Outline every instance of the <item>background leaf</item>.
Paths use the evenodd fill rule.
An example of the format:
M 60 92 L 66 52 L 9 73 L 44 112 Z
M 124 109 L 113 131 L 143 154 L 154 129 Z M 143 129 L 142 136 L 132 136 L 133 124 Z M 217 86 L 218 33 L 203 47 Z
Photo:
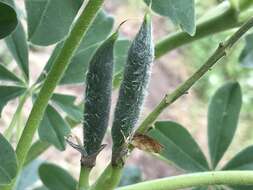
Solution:
M 17 162 L 15 153 L 12 147 L 9 143 L 3 136 L 4 135 L 0 134 L 0 173 L 0 184 L 2 185 L 11 183 L 12 179 L 16 176 L 17 172 Z
M 153 0 L 152 3 L 152 9 L 157 13 L 161 15 L 166 16 L 170 18 L 174 24 L 179 25 L 182 29 L 188 33 L 193 36 L 194 35 L 196 30 L 195 19 L 195 5 L 194 0 Z M 148 5 L 150 4 L 151 0 L 144 0 Z
M 130 41 L 126 39 L 121 39 L 117 41 L 115 45 L 114 52 L 114 59 L 116 64 L 115 65 L 114 73 L 116 74 L 117 73 L 122 71 L 123 70 L 126 63 L 127 56 L 128 54 L 128 50 L 131 44 L 131 41 Z
M 198 145 L 192 137 L 190 133 L 183 127 L 175 122 L 169 121 L 161 121 L 155 123 L 155 128 L 152 129 L 148 134 L 160 142 L 164 147 L 160 155 L 166 159 L 173 162 L 179 167 L 186 171 L 194 172 L 199 171 L 203 171 L 208 170 L 208 165 L 205 157 Z
M 28 33 L 29 39 L 33 44 L 45 46 L 53 44 L 59 41 L 64 38 L 67 34 L 69 30 L 70 26 L 83 2 L 82 0 L 51 0 L 26 0 L 25 2 L 28 18 Z
M 16 27 L 18 23 L 17 16 L 15 10 L 10 6 L 5 3 L 1 2 L 0 3 L 0 39 L 1 39 L 5 37 L 11 33 Z
M 40 139 L 43 141 L 45 141 L 52 144 L 57 148 L 60 150 L 65 150 L 66 142 L 65 143 L 65 138 L 70 132 L 70 128 L 68 125 L 57 111 L 57 110 L 50 105 L 48 105 L 42 121 L 38 130 Z
M 39 169 L 39 175 L 44 185 L 50 190 L 75 190 L 76 188 L 77 183 L 75 179 L 65 170 L 53 164 L 45 163 L 41 165 Z
M 242 102 L 242 98 L 241 89 L 239 83 L 235 82 L 229 82 L 224 85 L 217 90 L 211 100 L 209 105 L 208 112 L 208 140 L 209 150 L 211 158 L 212 163 L 212 167 L 215 168 L 225 152 L 230 144 L 232 140 L 237 127 L 238 120 Z
M 0 86 L 0 115 L 1 117 L 1 113 L 3 108 L 7 103 L 9 101 L 19 96 L 24 93 L 24 92 L 26 89 L 22 87 L 18 86 L 2 86 L 4 85 Z
M 245 42 L 246 42 L 245 46 L 240 55 L 239 60 L 242 65 L 246 67 L 253 68 L 253 33 L 250 34 L 245 37 Z
M 112 17 L 107 15 L 104 11 L 101 11 L 96 17 L 94 21 L 88 30 L 88 31 L 75 55 L 72 60 L 63 77 L 63 78 L 60 83 L 62 84 L 66 84 L 83 83 L 85 79 L 85 74 L 91 57 L 96 50 L 99 45 L 110 33 L 112 29 L 114 21 Z M 62 48 L 63 43 L 59 43 L 54 50 L 44 69 L 44 72 L 47 73 L 51 67 L 53 62 Z M 40 82 L 45 76 L 41 75 L 38 81 Z
M 126 39 L 120 39 L 122 40 L 118 40 L 115 45 L 114 52 L 115 67 L 114 71 L 113 86 L 115 88 L 119 87 L 123 78 L 123 70 L 126 63 L 128 52 L 128 50 L 132 42 Z
M 6 68 L 1 64 L 0 65 L 0 80 L 6 81 L 19 82 L 21 83 L 22 81 L 13 73 Z

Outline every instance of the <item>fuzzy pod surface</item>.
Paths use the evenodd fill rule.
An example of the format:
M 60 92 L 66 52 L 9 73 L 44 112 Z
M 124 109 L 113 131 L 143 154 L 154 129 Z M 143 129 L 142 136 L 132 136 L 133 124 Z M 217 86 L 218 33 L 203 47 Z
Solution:
M 126 139 L 130 136 L 138 120 L 147 90 L 147 86 L 149 81 L 151 71 L 151 67 L 154 59 L 154 48 L 152 36 L 152 28 L 150 15 L 147 13 L 140 29 L 132 43 L 130 48 L 128 52 L 128 56 L 127 61 L 124 72 L 123 80 L 120 87 L 119 95 L 114 115 L 114 119 L 111 134 L 112 132 L 113 146 L 113 157 L 115 157 L 121 152 Z
M 118 36 L 118 32 L 114 32 L 107 40 L 106 39 L 98 49 L 91 59 L 86 77 L 86 85 L 85 96 L 83 129 L 84 139 L 84 148 L 88 156 L 92 155 L 97 154 L 100 149 L 102 141 L 106 131 L 108 124 L 110 110 L 111 100 L 112 85 L 113 67 L 113 52 L 115 42 Z

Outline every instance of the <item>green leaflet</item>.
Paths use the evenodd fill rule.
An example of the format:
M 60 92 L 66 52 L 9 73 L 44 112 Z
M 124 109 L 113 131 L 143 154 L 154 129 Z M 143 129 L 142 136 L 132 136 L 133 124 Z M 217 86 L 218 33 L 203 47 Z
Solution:
M 252 161 L 253 154 L 253 146 L 250 146 L 241 151 L 230 160 L 222 169 L 225 170 L 252 170 L 253 168 L 253 159 Z
M 155 123 L 155 127 L 148 132 L 149 136 L 150 135 L 162 144 L 164 147 L 160 154 L 162 158 L 166 159 L 170 162 L 171 161 L 178 167 L 188 172 L 206 171 L 210 169 L 209 168 L 207 161 L 204 155 L 199 146 L 189 132 L 184 127 L 177 123 L 169 121 L 160 121 Z
M 30 80 L 29 79 L 29 71 L 28 50 L 27 39 L 26 34 L 24 30 L 21 22 L 19 18 L 18 23 L 16 28 L 12 33 L 12 34 L 5 38 L 5 42 L 14 59 L 16 60 L 17 64 L 21 70 L 26 81 Z M 14 8 L 18 13 L 18 9 L 17 9 L 13 0 L 2 0 Z
M 195 17 L 195 4 L 194 0 L 153 0 L 151 8 L 157 13 L 161 15 L 169 17 L 173 22 L 175 25 L 179 25 L 182 29 L 188 33 L 193 36 L 194 35 L 196 30 Z M 148 5 L 150 4 L 151 0 L 144 0 Z
M 149 15 L 146 15 L 144 21 L 129 50 L 128 55 L 127 61 L 124 72 L 123 80 L 121 85 L 118 99 L 117 104 L 115 109 L 114 118 L 112 129 L 113 149 L 113 157 L 117 157 L 117 154 L 120 154 L 123 145 L 125 140 L 132 132 L 138 120 L 139 116 L 143 103 L 146 92 L 147 85 L 149 80 L 151 67 L 154 57 L 154 48 L 152 38 L 152 32 L 151 19 Z
M 18 23 L 17 16 L 17 15 L 15 11 L 12 7 L 7 4 L 0 1 L 0 39 L 1 39 L 9 35 L 16 27 Z
M 103 43 L 98 49 L 92 58 L 89 64 L 88 72 L 86 78 L 86 83 L 84 111 L 84 122 L 83 126 L 84 132 L 84 146 L 88 156 L 91 155 L 96 154 L 99 150 L 108 125 L 111 101 L 112 84 L 113 66 L 114 61 L 113 58 L 114 45 L 116 40 L 118 36 L 118 32 L 113 34 L 106 40 Z
M 38 156 L 39 155 L 45 151 L 51 144 L 48 143 L 44 141 L 38 140 L 34 142 L 30 148 L 25 162 L 25 165 L 27 165 L 36 159 Z
M 0 173 L 0 185 L 7 184 L 11 183 L 12 179 L 16 176 L 17 172 L 17 162 L 15 153 L 10 143 L 5 139 L 1 133 L 0 134 Z
M 5 41 L 7 45 L 8 48 L 12 54 L 18 65 L 24 74 L 25 77 L 28 81 L 29 77 L 29 73 L 28 58 L 28 47 L 26 41 L 26 35 L 24 31 L 23 27 L 21 23 L 20 22 L 14 32 L 5 39 Z
M 22 82 L 15 74 L 10 71 L 5 67 L 1 64 L 0 65 L 0 80 L 5 81 L 9 81 L 21 83 Z
M 65 150 L 66 143 L 65 142 L 65 138 L 70 132 L 70 128 L 63 118 L 61 116 L 53 106 L 49 105 L 48 106 L 44 116 L 39 128 L 38 133 L 39 131 L 39 136 L 42 141 L 45 141 L 52 144 L 57 148 L 60 150 Z
M 27 17 L 28 23 L 28 32 L 29 40 L 34 44 L 44 46 L 50 45 L 55 43 L 61 40 L 68 34 L 70 26 L 82 4 L 82 0 L 77 0 L 73 1 L 67 0 L 26 0 L 25 2 L 27 13 L 28 19 Z
M 22 87 L 18 86 L 0 86 L 0 115 L 1 117 L 1 113 L 3 108 L 7 103 L 9 101 L 21 95 L 25 92 L 26 89 Z
M 232 140 L 237 127 L 241 105 L 242 103 L 242 98 L 241 89 L 239 83 L 235 82 L 229 82 L 224 85 L 218 89 L 212 98 L 208 110 L 208 142 L 210 155 L 213 169 L 215 168 L 225 152 L 230 144 Z
M 40 178 L 45 186 L 50 190 L 76 190 L 77 181 L 65 170 L 53 164 L 47 163 L 45 163 L 41 165 L 39 169 L 39 174 Z

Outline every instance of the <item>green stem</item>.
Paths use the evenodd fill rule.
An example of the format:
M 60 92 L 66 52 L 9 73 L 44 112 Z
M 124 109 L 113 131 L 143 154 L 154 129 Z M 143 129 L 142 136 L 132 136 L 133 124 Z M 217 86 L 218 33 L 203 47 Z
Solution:
M 42 87 L 34 104 L 21 137 L 18 143 L 16 150 L 17 157 L 19 170 L 21 169 L 23 165 L 32 142 L 33 137 L 41 121 L 48 103 L 52 95 L 55 88 L 61 79 L 70 62 L 81 42 L 89 27 L 102 5 L 104 0 L 90 0 L 85 7 L 76 21 L 69 35 L 65 41 L 62 49 L 58 56 L 55 60 L 51 69 Z M 12 184 L 6 189 L 11 189 Z M 85 1 L 83 4 L 87 3 Z
M 16 125 L 16 141 L 18 142 L 21 136 L 23 129 L 23 128 L 25 125 L 24 116 L 21 110 L 20 113 L 18 116 L 17 122 Z
M 19 116 L 21 113 L 23 107 L 25 103 L 28 96 L 28 93 L 26 93 L 21 97 L 20 98 L 19 103 L 17 108 L 12 118 L 11 122 L 9 126 L 4 133 L 5 138 L 9 140 L 11 139 L 12 133 L 15 127 L 18 120 Z
M 91 186 L 89 190 L 114 190 L 115 188 L 118 184 L 120 180 L 122 172 L 123 167 L 116 167 L 109 164 L 105 170 L 104 170 L 102 174 L 96 181 L 96 183 Z
M 155 49 L 155 57 L 158 58 L 175 49 L 181 46 L 192 42 L 200 39 L 204 37 L 237 27 L 241 24 L 238 21 L 238 12 L 229 4 L 227 5 L 229 5 L 224 12 L 220 13 L 220 11 L 218 11 L 217 15 L 212 17 L 212 18 L 199 22 L 196 27 L 196 33 L 193 37 L 186 33 L 187 32 L 180 31 L 167 36 L 156 44 Z
M 228 50 L 253 26 L 253 18 L 250 19 L 250 20 L 240 27 L 240 29 L 235 32 L 230 38 L 223 43 L 220 43 L 219 47 L 216 50 L 210 58 L 187 80 L 178 87 L 175 91 L 170 94 L 167 94 L 162 100 L 140 125 L 137 131 L 141 133 L 143 133 L 150 128 L 153 123 L 164 109 L 166 108 L 174 102 L 180 97 L 185 94 L 187 94 L 187 92 L 196 82 L 218 62 L 222 57 L 226 56 Z
M 78 190 L 85 190 L 89 188 L 89 177 L 91 170 L 91 168 L 88 168 L 84 166 L 81 166 L 80 175 L 79 177 Z
M 171 190 L 182 189 L 186 188 L 203 186 L 214 185 L 253 185 L 253 172 L 251 171 L 213 171 L 211 172 L 205 172 L 189 174 L 178 176 L 154 180 L 149 181 L 123 187 L 117 188 L 117 190 Z

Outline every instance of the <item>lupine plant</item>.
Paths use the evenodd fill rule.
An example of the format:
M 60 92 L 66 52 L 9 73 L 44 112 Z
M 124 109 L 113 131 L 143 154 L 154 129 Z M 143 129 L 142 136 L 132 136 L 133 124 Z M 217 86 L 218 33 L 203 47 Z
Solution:
M 131 41 L 120 35 L 120 25 L 113 29 L 114 19 L 103 8 L 104 0 L 24 0 L 25 11 L 12 0 L 0 0 L 0 37 L 6 44 L 16 63 L 15 71 L 0 63 L 0 114 L 9 100 L 18 99 L 18 105 L 9 125 L 0 137 L 0 190 L 21 190 L 20 180 L 28 177 L 22 174 L 41 154 L 52 145 L 63 152 L 68 144 L 80 153 L 80 176 L 77 180 L 67 171 L 59 166 L 48 162 L 40 162 L 38 172 L 43 186 L 34 188 L 38 190 L 167 190 L 190 188 L 197 190 L 218 189 L 231 189 L 238 190 L 253 189 L 253 146 L 242 150 L 230 160 L 226 160 L 223 166 L 220 162 L 235 136 L 242 102 L 242 91 L 238 81 L 228 81 L 217 90 L 209 102 L 207 123 L 209 158 L 204 154 L 195 140 L 185 127 L 173 121 L 157 121 L 158 116 L 168 107 L 183 95 L 222 58 L 229 55 L 234 44 L 250 30 L 253 25 L 252 0 L 232 0 L 222 2 L 207 16 L 195 22 L 195 0 L 143 0 L 146 7 L 136 36 Z M 229 36 L 221 42 L 213 53 L 192 75 L 172 92 L 165 95 L 159 104 L 141 121 L 139 117 L 144 103 L 154 61 L 177 48 L 205 37 L 227 30 L 231 31 Z M 135 147 L 168 163 L 173 163 L 188 174 L 147 181 L 119 187 L 119 182 L 127 176 L 122 175 L 127 158 Z M 36 80 L 31 80 L 29 69 L 29 53 L 35 46 L 48 46 L 56 44 L 43 70 Z M 90 183 L 90 173 L 96 165 L 96 157 L 105 147 L 102 143 L 107 130 L 111 131 L 112 147 L 111 161 L 99 177 Z M 169 34 L 157 42 L 153 42 L 152 17 L 158 15 L 168 18 L 179 28 L 177 32 Z M 84 99 L 76 105 L 76 96 L 55 92 L 56 86 L 83 84 Z M 244 65 L 252 66 L 252 34 L 247 34 L 245 47 L 241 53 L 240 60 Z M 29 99 L 33 100 L 33 106 L 24 125 L 20 121 L 25 102 Z M 81 123 L 83 140 L 70 138 L 71 129 Z M 120 88 L 115 109 L 111 109 L 111 91 Z M 113 112 L 112 127 L 108 127 L 110 112 Z M 21 132 L 15 136 L 17 143 L 12 142 L 14 134 L 22 128 Z

